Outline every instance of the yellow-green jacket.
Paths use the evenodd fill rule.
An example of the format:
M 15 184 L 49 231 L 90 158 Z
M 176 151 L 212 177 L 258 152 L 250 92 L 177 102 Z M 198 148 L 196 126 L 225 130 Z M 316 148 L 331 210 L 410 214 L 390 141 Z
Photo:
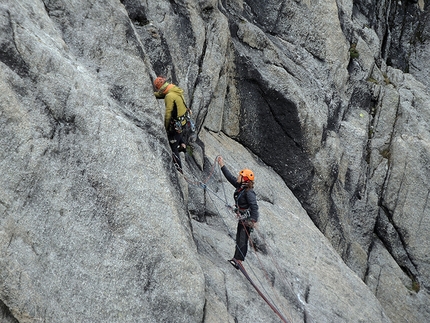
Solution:
M 182 116 L 184 116 L 187 111 L 183 94 L 183 90 L 177 86 L 170 83 L 163 92 L 156 92 L 154 93 L 157 98 L 164 98 L 165 104 L 165 122 L 164 120 L 166 130 L 169 130 L 171 119 L 176 119 Z M 187 121 L 183 120 L 181 125 L 185 125 Z

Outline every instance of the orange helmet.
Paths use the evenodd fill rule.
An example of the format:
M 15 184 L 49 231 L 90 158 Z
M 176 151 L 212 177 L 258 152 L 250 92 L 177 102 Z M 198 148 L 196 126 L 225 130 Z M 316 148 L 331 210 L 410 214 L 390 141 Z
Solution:
M 167 80 L 163 77 L 162 76 L 158 76 L 154 81 L 154 86 L 157 91 L 161 90 L 160 89 L 166 81 Z
M 253 181 L 254 181 L 254 172 L 253 174 L 252 170 L 248 169 L 244 169 L 240 171 L 239 175 L 241 175 L 243 180 L 246 181 L 250 180 Z

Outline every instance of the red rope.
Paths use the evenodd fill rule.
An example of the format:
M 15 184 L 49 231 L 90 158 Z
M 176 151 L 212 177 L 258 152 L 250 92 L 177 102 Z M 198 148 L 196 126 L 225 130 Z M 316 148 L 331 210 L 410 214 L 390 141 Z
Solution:
M 253 281 L 250 277 L 241 263 L 237 262 L 238 265 L 240 270 L 251 284 L 257 292 L 269 306 L 279 317 L 284 323 L 289 323 L 287 320 L 279 311 L 267 298 L 261 291 L 258 287 Z
M 274 289 L 274 288 L 270 282 L 270 279 L 267 272 L 264 268 L 263 264 L 257 252 L 257 250 L 255 246 L 245 223 L 245 221 L 241 220 L 241 222 L 248 237 L 249 243 L 250 243 L 252 248 L 254 251 L 261 268 L 263 271 L 265 275 L 266 280 L 268 281 L 272 288 L 273 291 Z M 280 314 L 279 310 L 276 309 L 276 311 Z M 276 297 L 278 301 L 280 301 L 278 297 Z M 276 295 L 276 292 L 273 293 Z M 283 321 L 286 322 L 288 321 Z

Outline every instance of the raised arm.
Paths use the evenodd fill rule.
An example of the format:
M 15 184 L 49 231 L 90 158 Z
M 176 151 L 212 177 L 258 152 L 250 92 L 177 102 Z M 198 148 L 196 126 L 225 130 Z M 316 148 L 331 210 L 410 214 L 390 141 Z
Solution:
M 218 162 L 225 177 L 234 187 L 236 187 L 240 186 L 240 183 L 237 182 L 237 178 L 231 174 L 227 167 L 224 164 L 222 156 L 219 156 L 218 158 Z

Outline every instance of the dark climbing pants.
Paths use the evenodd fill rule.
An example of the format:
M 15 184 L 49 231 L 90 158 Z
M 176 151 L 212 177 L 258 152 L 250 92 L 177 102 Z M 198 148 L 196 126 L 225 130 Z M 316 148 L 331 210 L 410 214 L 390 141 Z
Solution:
M 238 260 L 244 261 L 247 253 L 248 248 L 248 244 L 249 234 L 251 233 L 252 229 L 244 224 L 243 221 L 239 221 L 238 224 L 237 228 L 236 241 L 236 245 L 234 258 Z
M 168 134 L 168 138 L 169 142 L 173 155 L 174 162 L 182 169 L 181 161 L 179 153 L 179 149 L 182 143 L 183 144 L 184 143 L 182 137 L 182 133 L 179 133 L 175 131 L 170 131 Z

